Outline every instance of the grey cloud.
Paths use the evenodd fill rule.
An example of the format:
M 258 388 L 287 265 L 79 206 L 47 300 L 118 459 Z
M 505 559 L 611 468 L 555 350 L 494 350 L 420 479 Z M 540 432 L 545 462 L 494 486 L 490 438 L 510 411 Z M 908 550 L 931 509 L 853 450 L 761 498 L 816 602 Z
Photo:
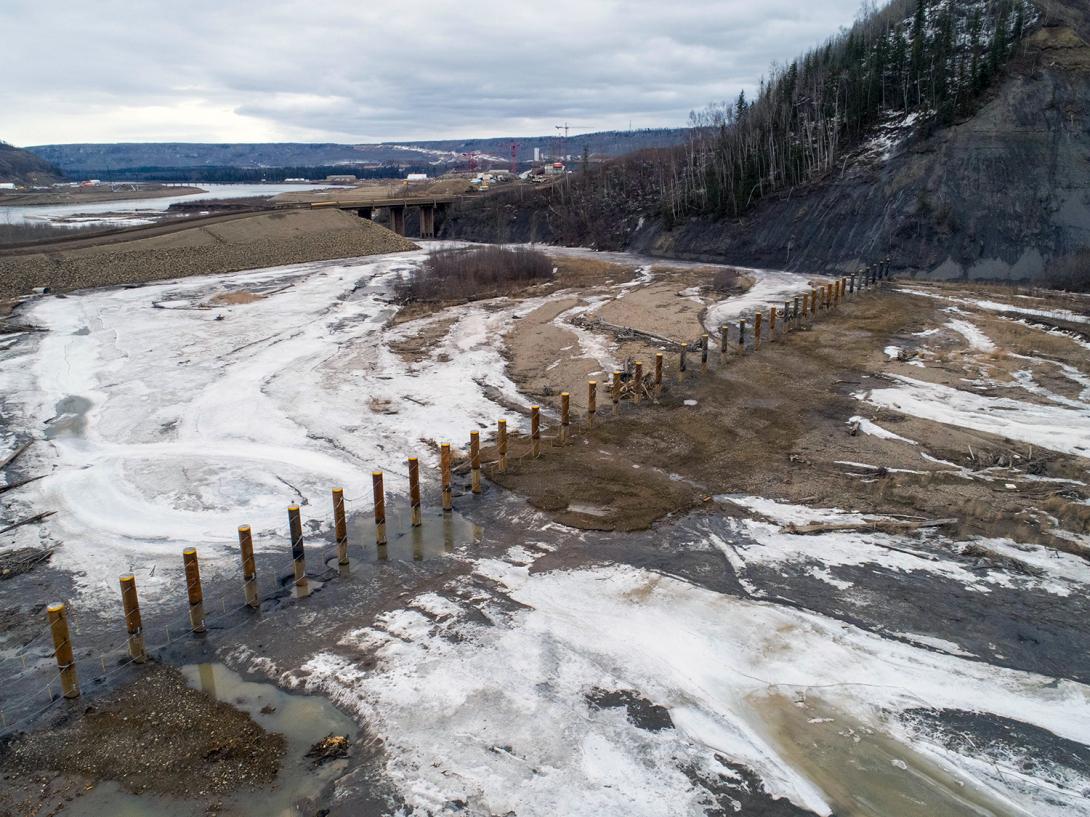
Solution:
M 260 4 L 230 0 L 168 4 L 98 0 L 92 3 L 5 1 L 0 7 L 0 28 L 7 38 L 0 62 L 7 80 L 0 89 L 0 137 L 22 144 L 63 141 L 206 139 L 325 139 L 346 141 L 548 132 L 565 117 L 580 129 L 684 124 L 690 109 L 746 91 L 751 94 L 771 62 L 788 60 L 852 21 L 859 0 L 763 0 L 693 0 L 689 2 L 555 2 L 530 4 L 469 0 L 456 5 L 425 0 L 397 5 L 329 0 L 307 3 L 276 0 Z

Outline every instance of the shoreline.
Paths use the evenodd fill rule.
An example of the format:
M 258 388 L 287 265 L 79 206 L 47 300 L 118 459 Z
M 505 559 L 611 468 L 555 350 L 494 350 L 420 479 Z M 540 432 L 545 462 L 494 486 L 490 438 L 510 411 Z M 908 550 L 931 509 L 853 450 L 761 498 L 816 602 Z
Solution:
M 338 211 L 294 210 L 241 215 L 205 225 L 194 225 L 155 236 L 110 243 L 97 243 L 78 249 L 31 252 L 0 257 L 0 300 L 30 294 L 35 288 L 48 287 L 53 293 L 113 285 L 136 285 L 152 281 L 338 259 L 368 256 L 415 249 L 417 244 L 367 220 Z
M 7 207 L 73 205 L 191 195 L 207 193 L 205 188 L 188 185 L 170 185 L 151 184 L 147 185 L 135 185 L 135 189 L 116 190 L 106 189 L 107 185 L 91 188 L 66 188 L 42 191 L 0 193 L 0 207 Z

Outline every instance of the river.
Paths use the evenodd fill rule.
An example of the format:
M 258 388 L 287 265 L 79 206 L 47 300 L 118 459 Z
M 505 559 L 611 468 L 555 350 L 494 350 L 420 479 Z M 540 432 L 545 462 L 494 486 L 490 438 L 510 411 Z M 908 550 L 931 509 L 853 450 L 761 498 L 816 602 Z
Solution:
M 60 226 L 110 225 L 129 226 L 152 223 L 173 204 L 206 200 L 232 199 L 259 196 L 274 196 L 280 193 L 327 189 L 330 185 L 320 184 L 205 184 L 199 185 L 207 192 L 154 198 L 120 199 L 108 201 L 67 204 L 0 206 L 0 223 L 18 224 L 27 223 L 51 223 Z

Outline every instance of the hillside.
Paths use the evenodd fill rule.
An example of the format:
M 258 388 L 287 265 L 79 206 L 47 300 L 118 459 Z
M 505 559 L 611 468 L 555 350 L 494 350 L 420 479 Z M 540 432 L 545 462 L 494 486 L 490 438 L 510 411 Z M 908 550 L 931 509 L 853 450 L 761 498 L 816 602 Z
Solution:
M 857 266 L 890 254 L 898 266 L 918 270 L 936 278 L 1037 280 L 1068 264 L 1090 247 L 1090 60 L 1088 12 L 1071 2 L 1039 2 L 1041 17 L 975 111 L 948 124 L 909 128 L 881 127 L 845 158 L 841 171 L 767 199 L 737 223 L 688 222 L 671 231 L 652 227 L 634 239 L 649 250 L 677 254 L 737 253 L 755 263 L 788 265 L 797 268 Z
M 14 182 L 18 184 L 46 184 L 57 181 L 61 178 L 61 172 L 49 162 L 29 151 L 17 148 L 0 140 L 0 182 Z
M 890 254 L 897 266 L 940 278 L 1038 279 L 1074 262 L 1090 245 L 1090 57 L 1088 11 L 1075 0 L 993 3 L 976 0 L 898 0 L 771 78 L 764 97 L 733 110 L 705 112 L 705 135 L 686 149 L 616 164 L 594 177 L 517 202 L 496 196 L 479 212 L 464 210 L 448 224 L 451 237 L 511 237 L 634 248 L 658 254 L 800 269 L 850 269 Z
M 140 143 L 40 145 L 29 148 L 32 152 L 75 176 L 94 175 L 109 178 L 148 168 L 170 169 L 191 168 L 325 168 L 329 166 L 399 164 L 442 167 L 465 162 L 462 153 L 477 151 L 503 164 L 509 161 L 512 141 L 520 143 L 520 160 L 532 160 L 535 146 L 545 155 L 559 149 L 555 135 L 534 137 L 499 137 L 476 139 L 367 144 L 305 143 L 207 144 L 197 143 Z M 636 150 L 674 145 L 686 139 L 686 129 L 646 129 L 627 131 L 610 131 L 569 136 L 565 152 L 578 156 L 585 149 L 596 157 L 616 157 Z

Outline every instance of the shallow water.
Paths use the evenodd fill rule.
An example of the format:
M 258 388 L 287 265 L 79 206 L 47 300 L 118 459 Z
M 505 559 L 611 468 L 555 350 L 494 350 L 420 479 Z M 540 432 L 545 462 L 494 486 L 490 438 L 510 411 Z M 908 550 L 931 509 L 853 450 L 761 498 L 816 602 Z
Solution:
M 82 437 L 87 421 L 86 415 L 92 406 L 92 402 L 87 398 L 77 395 L 73 395 L 56 402 L 56 416 L 49 420 L 44 431 L 44 437 L 49 440 L 62 436 Z
M 890 736 L 870 727 L 842 711 L 810 695 L 803 704 L 781 695 L 759 696 L 752 701 L 763 719 L 762 729 L 784 759 L 816 785 L 838 817 L 1016 817 L 1028 817 L 1026 812 L 1003 802 Z
M 206 663 L 182 666 L 181 670 L 191 685 L 247 713 L 266 730 L 282 734 L 288 739 L 282 768 L 274 784 L 265 788 L 244 790 L 232 797 L 222 798 L 222 808 L 216 813 L 224 817 L 314 817 L 323 789 L 345 770 L 349 760 L 332 761 L 316 767 L 304 755 L 314 743 L 331 734 L 357 736 L 357 726 L 322 697 L 289 694 L 270 684 L 247 681 L 221 664 Z M 206 814 L 205 804 L 165 797 L 130 794 L 115 783 L 104 783 L 80 797 L 80 813 L 121 817 L 193 817 Z
M 373 518 L 363 513 L 349 520 L 350 559 L 372 562 L 399 560 L 421 560 L 435 558 L 452 552 L 459 546 L 470 545 L 480 541 L 482 529 L 457 512 L 443 513 L 424 513 L 420 527 L 411 527 L 409 514 L 399 512 L 387 515 L 387 545 L 377 546 Z
M 82 220 L 69 224 L 65 220 L 76 216 L 111 213 L 152 213 L 166 211 L 172 204 L 205 200 L 240 198 L 255 196 L 272 196 L 280 193 L 322 189 L 326 189 L 330 185 L 318 184 L 198 184 L 194 184 L 206 191 L 201 193 L 140 199 L 119 199 L 110 201 L 68 204 L 0 206 L 0 223 L 20 224 L 25 223 L 55 223 L 59 226 L 77 226 L 102 220 Z M 109 223 L 125 226 L 126 221 L 136 224 L 148 223 L 150 219 L 134 217 L 130 219 L 116 218 L 106 219 Z

